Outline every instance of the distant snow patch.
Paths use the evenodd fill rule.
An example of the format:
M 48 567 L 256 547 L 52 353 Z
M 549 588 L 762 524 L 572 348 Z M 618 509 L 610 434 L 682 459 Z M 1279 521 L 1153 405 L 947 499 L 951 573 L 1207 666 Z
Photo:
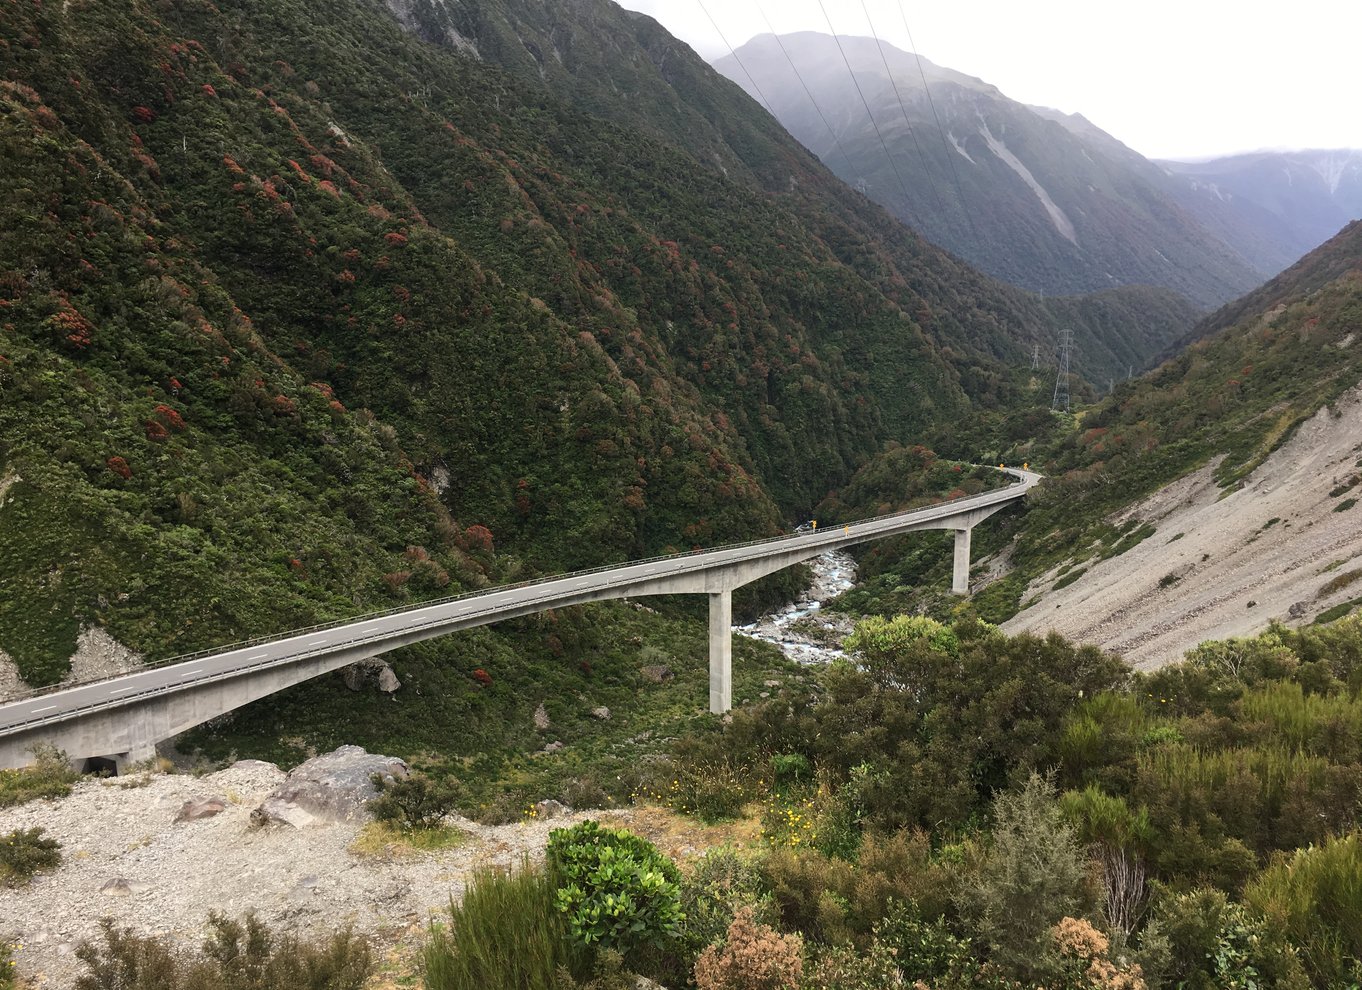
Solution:
M 993 135 L 985 122 L 980 120 L 980 131 L 991 151 L 1020 176 L 1038 197 L 1058 232 L 1077 247 L 1078 241 L 1075 229 L 1071 221 L 1024 164 L 1008 149 L 1004 143 Z

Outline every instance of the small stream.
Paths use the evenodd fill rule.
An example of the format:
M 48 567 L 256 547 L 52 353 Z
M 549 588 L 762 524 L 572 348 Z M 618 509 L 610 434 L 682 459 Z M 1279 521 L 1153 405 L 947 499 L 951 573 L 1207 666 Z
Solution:
M 764 616 L 753 623 L 734 626 L 734 631 L 776 645 L 791 659 L 802 664 L 824 664 L 844 655 L 838 644 L 851 630 L 851 620 L 843 616 L 821 615 L 822 603 L 853 587 L 856 573 L 855 561 L 844 552 L 831 551 L 809 562 L 815 575 L 813 581 L 800 600 Z

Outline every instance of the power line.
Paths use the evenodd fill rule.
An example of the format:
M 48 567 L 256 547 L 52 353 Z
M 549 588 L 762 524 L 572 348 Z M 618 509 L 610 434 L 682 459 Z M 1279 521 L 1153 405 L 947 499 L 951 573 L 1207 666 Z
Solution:
M 745 75 L 770 115 L 775 118 L 775 114 L 771 104 L 764 95 L 751 74 L 747 69 L 705 6 L 702 0 L 696 0 L 699 6 Z
M 889 162 L 903 193 L 906 207 L 911 204 L 911 199 L 905 182 L 890 152 L 853 70 L 834 28 L 822 0 L 817 0 L 851 78 L 854 86 L 859 96 L 885 155 Z
M 760 3 L 756 3 L 758 10 L 804 90 L 819 117 L 833 140 L 835 146 L 842 156 L 848 168 L 848 178 L 857 171 L 850 158 L 817 102 L 785 46 L 761 7 Z
M 981 243 L 968 201 L 964 193 L 953 153 L 947 138 L 940 118 L 931 95 L 921 57 L 908 24 L 902 0 L 899 0 L 899 9 L 912 52 L 917 64 L 929 105 L 936 123 L 959 196 L 962 209 L 974 235 L 976 243 Z
M 932 191 L 941 215 L 944 219 L 944 205 L 937 190 L 926 158 L 916 133 L 911 124 L 902 98 L 885 53 L 883 45 L 874 26 L 865 0 L 861 0 L 863 11 L 890 81 L 904 121 L 922 163 L 924 175 Z

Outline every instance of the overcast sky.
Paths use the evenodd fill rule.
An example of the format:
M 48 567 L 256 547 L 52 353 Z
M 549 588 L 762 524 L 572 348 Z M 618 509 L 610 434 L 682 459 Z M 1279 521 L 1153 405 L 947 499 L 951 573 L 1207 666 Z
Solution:
M 1362 0 L 1141 0 L 1137 3 L 1096 0 L 944 0 L 930 4 L 901 0 L 863 0 L 879 37 L 909 51 L 905 20 L 924 58 L 991 82 L 1012 99 L 1080 113 L 1146 157 L 1197 158 L 1263 148 L 1362 148 Z M 728 50 L 705 11 L 735 48 L 768 29 L 763 13 L 779 33 L 803 30 L 829 31 L 819 0 L 618 0 L 627 8 L 647 12 L 710 60 Z M 838 34 L 870 36 L 862 0 L 821 0 Z

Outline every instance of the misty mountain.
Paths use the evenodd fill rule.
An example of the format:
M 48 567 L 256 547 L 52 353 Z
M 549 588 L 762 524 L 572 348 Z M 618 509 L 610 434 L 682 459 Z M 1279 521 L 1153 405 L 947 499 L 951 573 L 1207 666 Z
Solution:
M 1258 267 L 1284 268 L 1334 235 L 1351 220 L 1362 218 L 1362 150 L 1308 150 L 1283 152 L 1262 151 L 1198 162 L 1160 161 L 1159 165 L 1179 184 L 1178 201 L 1212 231 L 1237 247 Z
M 1020 104 L 987 83 L 867 38 L 840 37 L 854 80 L 833 37 L 815 32 L 783 36 L 761 35 L 714 66 L 769 106 L 779 120 L 841 177 L 887 207 L 928 238 L 996 277 L 1044 293 L 1086 292 L 1120 285 L 1151 284 L 1176 290 L 1206 308 L 1240 295 L 1282 266 L 1266 245 L 1245 253 L 1227 242 L 1232 218 L 1213 229 L 1179 198 L 1184 189 L 1159 168 L 1083 119 Z M 874 115 L 868 118 L 861 94 Z

